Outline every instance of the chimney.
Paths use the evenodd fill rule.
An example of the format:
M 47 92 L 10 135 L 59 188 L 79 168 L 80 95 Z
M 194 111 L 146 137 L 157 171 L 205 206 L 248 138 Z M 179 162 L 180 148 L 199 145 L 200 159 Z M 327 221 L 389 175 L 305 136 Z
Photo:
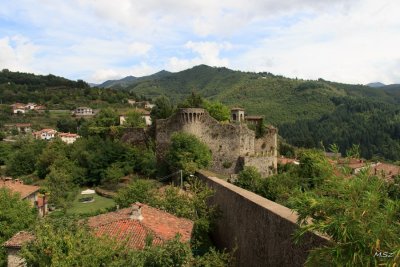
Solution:
M 132 210 L 130 218 L 132 220 L 137 220 L 142 221 L 143 219 L 143 217 L 141 213 L 142 204 L 138 202 L 137 202 L 133 204 L 132 205 Z

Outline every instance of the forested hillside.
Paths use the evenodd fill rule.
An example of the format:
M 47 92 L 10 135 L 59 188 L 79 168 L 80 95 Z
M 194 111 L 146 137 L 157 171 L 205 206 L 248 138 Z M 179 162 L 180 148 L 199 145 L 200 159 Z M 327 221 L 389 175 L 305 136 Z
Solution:
M 366 86 L 337 83 L 320 79 L 316 81 L 286 78 L 268 73 L 255 73 L 236 71 L 225 68 L 218 68 L 201 65 L 176 73 L 171 73 L 164 71 L 148 76 L 137 78 L 127 88 L 117 82 L 114 89 L 106 88 L 90 88 L 85 81 L 72 81 L 52 75 L 45 76 L 21 73 L 4 70 L 0 72 L 0 102 L 7 105 L 16 102 L 34 102 L 45 105 L 51 109 L 71 109 L 81 105 L 88 105 L 94 108 L 123 105 L 130 98 L 146 97 L 154 99 L 164 94 L 176 104 L 186 98 L 194 91 L 209 100 L 219 101 L 231 107 L 240 106 L 246 109 L 247 114 L 253 115 L 257 114 L 264 115 L 266 123 L 279 127 L 279 134 L 290 143 L 297 146 L 313 147 L 337 143 L 343 153 L 353 144 L 359 144 L 363 157 L 370 158 L 377 156 L 392 160 L 400 160 L 400 144 L 399 117 L 400 89 L 395 85 L 373 88 Z
M 321 146 L 321 142 L 326 146 L 336 142 L 343 153 L 353 144 L 360 144 L 363 157 L 370 158 L 374 156 L 378 156 L 393 160 L 400 160 L 400 138 L 398 112 L 397 105 L 400 101 L 400 90 L 395 86 L 386 86 L 379 88 L 373 88 L 362 85 L 355 85 L 326 81 L 322 79 L 315 81 L 295 79 L 291 79 L 269 73 L 254 73 L 235 71 L 225 68 L 217 68 L 201 65 L 193 68 L 161 77 L 136 83 L 127 88 L 132 92 L 154 98 L 160 95 L 165 95 L 177 102 L 188 96 L 192 91 L 196 91 L 205 98 L 219 101 L 230 106 L 240 106 L 245 108 L 248 114 L 263 114 L 266 122 L 278 126 L 280 135 L 294 145 L 312 147 Z
M 133 98 L 135 94 L 125 91 L 109 89 L 90 88 L 88 84 L 82 80 L 74 81 L 52 75 L 47 76 L 16 72 L 12 72 L 7 70 L 0 71 L 0 104 L 11 104 L 17 102 L 27 103 L 32 102 L 45 105 L 50 109 L 72 109 L 81 105 L 90 105 L 94 108 L 112 104 L 120 104 L 126 102 L 128 98 Z

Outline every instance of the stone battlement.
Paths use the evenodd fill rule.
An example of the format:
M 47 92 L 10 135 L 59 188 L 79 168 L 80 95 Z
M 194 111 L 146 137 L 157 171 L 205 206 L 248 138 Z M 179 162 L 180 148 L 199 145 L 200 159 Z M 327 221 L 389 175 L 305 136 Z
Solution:
M 179 110 L 169 118 L 156 120 L 156 140 L 157 158 L 162 161 L 165 153 L 169 146 L 171 135 L 175 132 L 185 132 L 196 136 L 209 147 L 212 153 L 212 170 L 224 174 L 234 174 L 242 170 L 246 163 L 257 168 L 263 176 L 267 176 L 275 172 L 277 165 L 277 135 L 276 130 L 272 131 L 267 127 L 265 137 L 256 139 L 255 132 L 247 127 L 246 123 L 221 123 L 211 117 L 205 109 L 199 108 L 184 108 Z M 266 160 L 250 160 L 244 161 L 243 157 L 261 155 Z

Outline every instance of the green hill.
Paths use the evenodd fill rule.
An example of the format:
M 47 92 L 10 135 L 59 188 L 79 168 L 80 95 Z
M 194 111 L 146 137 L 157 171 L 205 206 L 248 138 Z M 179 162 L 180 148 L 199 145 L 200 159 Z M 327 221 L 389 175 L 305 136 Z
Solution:
M 393 160 L 400 160 L 400 138 L 399 115 L 400 90 L 395 86 L 385 86 L 377 88 L 361 85 L 346 84 L 321 80 L 311 80 L 291 79 L 269 73 L 255 73 L 236 71 L 225 68 L 218 68 L 201 65 L 187 70 L 140 82 L 126 88 L 132 92 L 154 99 L 160 95 L 166 95 L 176 103 L 187 97 L 192 91 L 196 91 L 204 97 L 210 100 L 216 100 L 230 106 L 240 106 L 245 108 L 248 114 L 263 114 L 266 122 L 277 126 L 280 130 L 280 135 L 292 144 L 304 147 L 318 147 L 335 143 L 339 145 L 343 153 L 353 144 L 360 144 L 362 157 L 371 158 L 375 156 Z
M 93 108 L 97 108 L 109 105 L 119 105 L 127 102 L 127 98 L 135 98 L 134 94 L 127 91 L 108 89 L 91 88 L 88 84 L 82 80 L 74 81 L 52 75 L 37 75 L 28 73 L 14 72 L 3 70 L 0 73 L 0 104 L 11 104 L 17 102 L 27 103 L 32 102 L 45 105 L 50 109 L 73 109 L 78 106 L 83 105 L 88 105 Z
M 291 79 L 267 73 L 255 73 L 236 71 L 225 68 L 218 68 L 201 65 L 190 69 L 153 79 L 146 80 L 127 87 L 131 92 L 151 98 L 155 98 L 160 95 L 165 95 L 171 98 L 174 102 L 178 102 L 186 97 L 194 90 L 207 99 L 220 101 L 230 106 L 243 106 L 249 114 L 263 114 L 267 121 L 276 125 L 283 123 L 299 120 L 318 118 L 324 114 L 334 112 L 335 106 L 331 97 L 366 97 L 390 103 L 394 103 L 393 95 L 386 91 L 361 85 L 352 85 L 330 82 L 322 80 L 314 81 Z

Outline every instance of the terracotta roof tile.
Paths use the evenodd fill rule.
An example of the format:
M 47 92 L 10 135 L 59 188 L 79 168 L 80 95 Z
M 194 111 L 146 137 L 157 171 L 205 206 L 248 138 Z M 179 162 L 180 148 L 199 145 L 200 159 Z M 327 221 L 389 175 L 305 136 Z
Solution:
M 16 234 L 10 239 L 3 244 L 4 247 L 11 248 L 20 248 L 25 244 L 28 242 L 33 240 L 34 239 L 34 235 L 28 232 L 24 231 L 21 231 Z
M 11 179 L 9 180 L 5 180 L 4 178 L 0 178 L 0 188 L 7 188 L 14 192 L 16 192 L 20 194 L 21 195 L 21 199 L 23 199 L 36 192 L 39 191 L 40 187 L 31 185 L 24 185 L 22 182 Z
M 141 212 L 143 219 L 141 221 L 130 219 L 131 212 L 131 208 L 127 208 L 89 218 L 88 223 L 89 226 L 94 229 L 97 235 L 101 235 L 106 234 L 114 237 L 118 240 L 125 241 L 126 239 L 130 247 L 137 248 L 142 248 L 145 243 L 146 237 L 149 233 L 154 236 L 153 243 L 160 244 L 164 241 L 174 238 L 176 234 L 180 234 L 182 242 L 186 242 L 190 241 L 194 223 L 190 220 L 183 218 L 179 218 L 171 214 L 149 206 L 142 203 Z

